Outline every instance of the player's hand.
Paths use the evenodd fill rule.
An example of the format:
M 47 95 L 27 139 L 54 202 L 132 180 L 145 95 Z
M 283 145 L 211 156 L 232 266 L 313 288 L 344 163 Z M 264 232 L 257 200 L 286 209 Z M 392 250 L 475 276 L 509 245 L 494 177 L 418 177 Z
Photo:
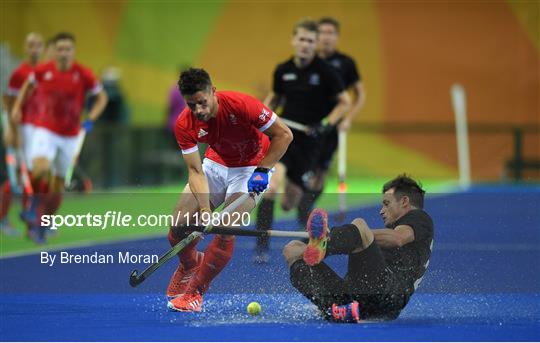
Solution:
M 3 130 L 3 141 L 5 146 L 15 146 L 15 135 L 14 137 L 13 132 L 10 127 L 6 130 Z
M 20 123 L 22 119 L 22 115 L 21 108 L 17 107 L 18 108 L 13 108 L 11 114 L 11 119 L 13 123 L 18 124 Z
M 91 120 L 87 120 L 82 123 L 81 128 L 85 130 L 87 134 L 91 132 L 93 130 L 94 122 Z
M 309 135 L 316 138 L 323 137 L 327 135 L 337 128 L 336 127 L 336 126 L 327 122 L 321 122 L 321 123 L 311 126 L 309 131 L 308 134 Z
M 264 191 L 268 186 L 269 177 L 268 176 L 269 168 L 263 168 L 257 167 L 248 181 L 248 192 L 254 192 L 258 194 Z
M 346 118 L 342 119 L 338 126 L 338 130 L 344 132 L 348 132 L 350 129 L 352 124 L 350 119 L 349 118 Z
M 201 222 L 196 224 L 199 225 L 206 226 L 210 225 L 210 224 L 209 220 L 213 217 L 211 216 L 212 212 L 213 211 L 209 208 L 211 207 L 201 207 L 199 210 L 199 217 Z M 204 214 L 206 213 L 210 214 L 208 215 Z

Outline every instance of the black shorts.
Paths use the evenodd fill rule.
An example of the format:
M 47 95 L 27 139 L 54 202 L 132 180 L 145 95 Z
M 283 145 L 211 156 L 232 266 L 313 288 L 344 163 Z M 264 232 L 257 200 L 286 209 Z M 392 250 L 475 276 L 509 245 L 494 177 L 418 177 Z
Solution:
M 338 133 L 337 128 L 335 128 L 323 137 L 324 144 L 321 147 L 320 154 L 317 163 L 317 168 L 321 169 L 325 171 L 329 169 L 335 152 L 338 146 Z
M 373 242 L 368 248 L 358 253 L 349 255 L 348 268 L 347 274 L 345 275 L 344 282 L 350 293 L 353 300 L 358 301 L 363 314 L 370 318 L 393 319 L 397 318 L 400 312 L 405 306 L 408 300 L 407 288 L 388 267 L 377 243 Z
M 305 189 L 307 189 L 307 184 L 314 173 L 320 153 L 320 141 L 297 130 L 293 130 L 294 138 L 288 148 L 288 149 L 280 161 L 287 167 L 287 171 L 286 175 L 288 180 Z

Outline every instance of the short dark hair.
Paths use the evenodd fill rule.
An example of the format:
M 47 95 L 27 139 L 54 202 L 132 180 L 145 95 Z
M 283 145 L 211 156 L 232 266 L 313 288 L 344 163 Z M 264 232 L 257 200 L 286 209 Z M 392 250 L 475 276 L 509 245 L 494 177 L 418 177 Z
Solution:
M 317 22 L 311 19 L 303 19 L 298 22 L 295 25 L 293 29 L 293 35 L 296 35 L 297 31 L 301 28 L 311 32 L 316 32 L 314 33 L 318 34 L 318 26 Z
M 56 43 L 60 40 L 70 40 L 74 43 L 76 42 L 75 35 L 71 33 L 67 32 L 60 32 L 55 35 L 53 39 L 54 43 Z
M 194 94 L 199 91 L 205 91 L 212 87 L 212 83 L 211 79 L 209 75 L 204 69 L 200 68 L 189 68 L 181 73 L 179 78 L 178 85 L 180 92 L 184 95 L 190 95 Z
M 406 174 L 402 174 L 384 184 L 383 189 L 383 193 L 384 193 L 393 188 L 394 190 L 394 197 L 398 200 L 403 196 L 407 196 L 411 205 L 417 208 L 422 209 L 424 204 L 424 198 L 425 190 L 422 189 L 422 185 L 407 175 Z
M 340 30 L 340 24 L 338 20 L 333 17 L 323 17 L 319 19 L 318 25 L 327 24 L 329 24 L 335 27 L 336 30 L 339 34 Z

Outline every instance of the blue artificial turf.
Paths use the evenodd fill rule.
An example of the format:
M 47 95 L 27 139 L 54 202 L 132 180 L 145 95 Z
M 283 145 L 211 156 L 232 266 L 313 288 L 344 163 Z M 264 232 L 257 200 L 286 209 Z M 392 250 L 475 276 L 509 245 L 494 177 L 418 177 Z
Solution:
M 540 334 L 540 191 L 510 187 L 484 187 L 464 193 L 442 194 L 426 200 L 426 209 L 432 214 L 435 224 L 435 244 L 428 271 L 418 291 L 396 321 L 355 325 L 328 323 L 321 318 L 314 307 L 290 286 L 286 265 L 279 254 L 286 240 L 274 239 L 271 245 L 271 262 L 265 266 L 251 263 L 254 244 L 253 238 L 238 238 L 235 254 L 229 266 L 217 277 L 205 299 L 203 313 L 168 313 L 163 292 L 176 263 L 167 264 L 136 289 L 128 285 L 130 271 L 135 267 L 143 269 L 144 265 L 115 264 L 107 265 L 59 265 L 50 267 L 40 264 L 38 254 L 0 259 L 0 340 L 7 341 L 295 341 L 539 341 Z M 147 254 L 164 252 L 169 247 L 166 238 L 161 238 L 102 245 L 68 250 L 73 253 L 101 252 L 115 254 L 119 251 Z M 381 226 L 377 206 L 350 211 L 349 217 L 363 216 L 371 226 Z M 263 309 L 261 316 L 248 316 L 245 308 L 250 301 L 258 301 Z M 345 271 L 345 257 L 331 257 L 328 262 L 341 274 Z M 209 242 L 206 238 L 201 247 Z

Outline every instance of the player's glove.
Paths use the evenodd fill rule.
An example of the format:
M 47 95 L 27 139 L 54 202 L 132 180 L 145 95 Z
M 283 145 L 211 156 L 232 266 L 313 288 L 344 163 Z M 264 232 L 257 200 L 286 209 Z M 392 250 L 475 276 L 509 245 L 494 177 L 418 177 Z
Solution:
M 85 130 L 87 134 L 91 132 L 93 130 L 94 122 L 91 120 L 87 120 L 82 123 L 81 128 Z
M 309 135 L 316 138 L 324 137 L 329 134 L 333 131 L 336 130 L 336 125 L 330 124 L 328 121 L 324 120 L 322 122 L 317 124 L 310 127 Z
M 269 179 L 268 176 L 269 169 L 267 168 L 258 167 L 256 168 L 248 181 L 248 192 L 254 192 L 258 194 L 262 192 L 267 188 Z

